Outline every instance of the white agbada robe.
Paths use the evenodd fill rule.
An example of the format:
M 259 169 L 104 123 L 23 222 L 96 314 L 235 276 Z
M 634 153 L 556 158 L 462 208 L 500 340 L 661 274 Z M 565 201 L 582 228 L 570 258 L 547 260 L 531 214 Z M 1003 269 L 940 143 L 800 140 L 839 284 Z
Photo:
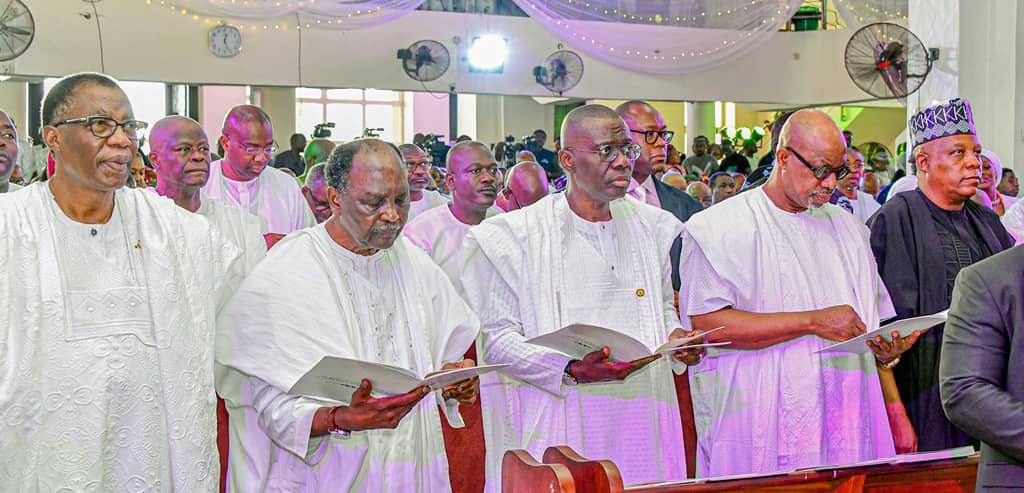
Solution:
M 471 226 L 460 221 L 452 212 L 450 204 L 445 206 L 432 208 L 414 219 L 409 221 L 403 229 L 403 233 L 410 242 L 424 250 L 456 283 L 459 276 L 457 270 L 462 263 L 457 259 L 462 249 L 463 240 Z M 502 213 L 499 209 L 492 207 L 486 211 L 486 219 Z
M 210 163 L 210 176 L 201 193 L 204 197 L 219 200 L 227 205 L 239 208 L 263 219 L 264 223 L 263 233 L 287 234 L 316 224 L 315 218 L 295 178 L 277 169 L 268 166 L 258 177 L 246 182 L 241 182 L 229 179 L 222 173 L 223 159 Z
M 896 195 L 900 193 L 917 189 L 919 181 L 917 175 L 907 175 L 894 182 L 887 192 L 885 200 L 887 201 Z
M 246 274 L 252 270 L 258 262 L 264 258 L 267 252 L 266 243 L 262 234 L 264 228 L 262 219 L 239 208 L 228 206 L 217 200 L 207 197 L 203 197 L 200 202 L 200 206 L 196 213 L 206 218 L 230 241 L 240 248 L 243 254 L 243 270 Z
M 464 241 L 466 264 L 461 279 L 463 294 L 483 323 L 478 354 L 485 364 L 506 363 L 513 365 L 498 376 L 481 378 L 481 400 L 486 447 L 486 491 L 497 492 L 501 487 L 500 459 L 507 449 L 524 449 L 539 459 L 548 446 L 568 445 L 586 457 L 614 460 L 626 484 L 686 477 L 682 430 L 670 361 L 664 357 L 621 382 L 564 386 L 563 372 L 570 359 L 561 353 L 525 343 L 526 339 L 549 333 L 571 323 L 586 323 L 620 330 L 653 348 L 665 342 L 680 322 L 674 308 L 669 250 L 683 225 L 670 214 L 629 197 L 610 202 L 612 221 L 589 223 L 571 211 L 563 194 L 548 196 L 530 207 L 500 215 L 472 228 Z
M 813 354 L 834 342 L 810 334 L 758 350 L 709 349 L 705 359 L 689 373 L 698 443 L 698 477 L 769 472 L 821 465 L 844 464 L 895 455 L 895 451 L 873 354 Z M 757 313 L 808 311 L 844 304 L 852 306 L 870 331 L 879 326 L 879 321 L 895 315 L 889 295 L 878 275 L 866 225 L 843 209 L 828 203 L 818 209 L 791 214 L 775 206 L 761 188 L 744 193 L 692 217 L 685 225 L 680 266 L 682 283 L 679 300 L 684 325 L 690 326 L 689 316 L 710 313 L 726 307 Z
M 18 191 L 24 188 L 24 187 L 18 184 L 14 183 L 9 183 L 8 190 L 7 194 L 8 193 L 10 193 Z
M 448 204 L 451 200 L 435 190 L 430 190 L 424 189 L 423 194 L 420 200 L 411 202 L 407 222 L 428 210 L 439 206 Z
M 1015 240 L 1016 245 L 1024 244 L 1024 201 L 1017 201 L 1012 205 L 1008 206 L 1005 211 L 1004 215 L 1000 218 L 1003 225 Z
M 115 212 L 106 224 L 91 225 L 74 222 L 58 208 L 45 182 L 13 194 L 0 194 L 0 304 L 0 399 L 3 428 L 0 439 L 0 491 L 217 491 L 218 475 L 213 364 L 214 324 L 217 307 L 237 283 L 238 250 L 203 220 L 163 198 L 140 190 L 120 189 L 115 194 Z
M 220 317 L 217 345 L 218 362 L 248 376 L 240 384 L 218 381 L 218 388 L 231 414 L 230 475 L 232 491 L 345 491 L 374 492 L 407 491 L 442 492 L 451 490 L 438 410 L 440 391 L 422 400 L 395 429 L 354 432 L 347 438 L 328 436 L 311 438 L 309 434 L 315 411 L 328 404 L 309 398 L 289 395 L 285 392 L 326 354 L 400 366 L 424 374 L 441 368 L 443 363 L 458 361 L 477 335 L 479 323 L 435 263 L 400 236 L 392 248 L 364 257 L 344 249 L 330 238 L 323 224 L 296 232 L 277 244 L 247 278 Z M 462 426 L 454 400 L 446 403 L 450 419 L 459 418 L 453 425 Z

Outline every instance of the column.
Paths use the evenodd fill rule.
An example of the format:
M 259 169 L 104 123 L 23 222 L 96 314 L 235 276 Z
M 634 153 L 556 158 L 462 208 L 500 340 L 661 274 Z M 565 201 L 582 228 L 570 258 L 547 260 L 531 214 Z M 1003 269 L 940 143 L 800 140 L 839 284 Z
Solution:
M 685 106 L 685 123 L 686 127 L 685 132 L 684 139 L 675 139 L 673 143 L 679 151 L 688 155 L 693 154 L 691 150 L 693 139 L 700 135 L 706 136 L 710 142 L 714 142 L 714 136 L 716 132 L 715 123 L 715 106 L 713 102 L 687 102 Z

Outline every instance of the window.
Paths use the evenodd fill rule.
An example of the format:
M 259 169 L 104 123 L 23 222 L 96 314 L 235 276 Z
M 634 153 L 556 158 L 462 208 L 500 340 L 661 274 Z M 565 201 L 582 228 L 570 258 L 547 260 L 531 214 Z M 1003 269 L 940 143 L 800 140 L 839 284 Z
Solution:
M 152 125 L 158 120 L 164 117 L 166 113 L 167 85 L 163 83 L 150 82 L 118 81 L 119 85 L 126 94 L 131 104 L 135 119 L 144 121 Z M 46 78 L 43 82 L 44 97 L 60 78 Z M 71 115 L 71 117 L 87 116 L 89 115 Z
M 382 140 L 393 142 L 405 142 L 404 96 L 402 92 L 372 89 L 332 89 L 296 88 L 296 131 L 310 136 L 318 123 L 332 122 L 336 125 L 332 130 L 331 139 L 340 142 L 348 141 L 363 136 L 365 129 L 372 129 Z

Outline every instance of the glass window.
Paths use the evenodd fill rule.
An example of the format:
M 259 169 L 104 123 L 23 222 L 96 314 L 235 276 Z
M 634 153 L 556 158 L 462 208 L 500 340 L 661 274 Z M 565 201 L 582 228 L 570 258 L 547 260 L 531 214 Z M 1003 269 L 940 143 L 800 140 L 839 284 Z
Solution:
M 368 101 L 374 101 L 395 102 L 399 100 L 399 92 L 387 90 L 366 89 L 365 94 L 365 99 Z
M 327 105 L 327 112 L 326 110 L 327 121 L 334 122 L 336 125 L 332 132 L 332 136 L 335 140 L 348 141 L 362 136 L 364 127 L 363 118 L 363 105 L 355 103 L 332 103 Z
M 131 104 L 135 119 L 147 122 L 151 125 L 166 115 L 167 86 L 163 83 L 151 82 L 119 81 L 119 85 L 126 94 Z M 43 81 L 44 97 L 60 78 L 48 78 Z M 90 115 L 68 115 L 68 118 L 75 118 Z
M 343 100 L 352 100 L 359 101 L 363 100 L 363 89 L 327 89 L 326 99 Z
M 299 88 L 296 92 L 296 129 L 301 132 L 311 134 L 315 125 L 324 122 L 332 122 L 336 125 L 332 130 L 331 139 L 337 142 L 345 142 L 362 136 L 367 128 L 372 129 L 384 140 L 400 143 L 405 140 L 404 98 L 402 92 L 372 89 L 321 89 Z

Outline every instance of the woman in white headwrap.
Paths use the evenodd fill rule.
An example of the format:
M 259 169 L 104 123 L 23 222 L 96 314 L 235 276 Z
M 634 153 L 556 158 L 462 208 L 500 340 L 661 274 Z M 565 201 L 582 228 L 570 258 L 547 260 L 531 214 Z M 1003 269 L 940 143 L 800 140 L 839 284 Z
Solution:
M 999 158 L 993 151 L 987 149 L 982 151 L 981 160 L 981 181 L 978 188 L 982 192 L 991 200 L 991 207 L 999 216 L 1003 216 L 1006 211 L 1006 205 L 1001 194 L 998 192 L 997 187 L 1001 180 L 1003 167 Z

